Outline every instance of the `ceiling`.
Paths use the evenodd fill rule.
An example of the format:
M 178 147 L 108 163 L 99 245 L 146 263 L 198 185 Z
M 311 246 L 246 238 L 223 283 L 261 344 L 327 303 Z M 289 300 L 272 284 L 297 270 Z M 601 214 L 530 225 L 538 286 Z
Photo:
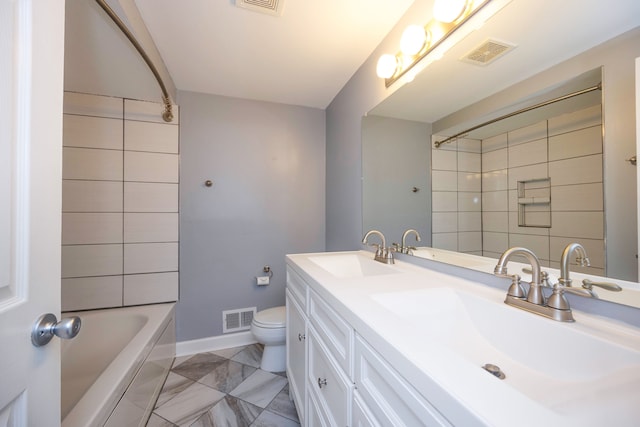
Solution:
M 314 107 L 324 109 L 379 44 L 413 2 L 413 0 L 285 0 L 282 16 L 274 16 L 237 7 L 232 0 L 134 0 L 176 86 L 180 90 Z
M 369 113 L 377 115 L 433 123 L 446 116 L 540 72 L 640 25 L 640 0 L 618 0 L 614 1 L 592 0 L 512 0 L 481 27 L 451 47 L 444 57 L 432 63 L 411 82 L 400 88 Z M 516 48 L 486 66 L 471 65 L 459 59 L 490 38 L 516 45 Z

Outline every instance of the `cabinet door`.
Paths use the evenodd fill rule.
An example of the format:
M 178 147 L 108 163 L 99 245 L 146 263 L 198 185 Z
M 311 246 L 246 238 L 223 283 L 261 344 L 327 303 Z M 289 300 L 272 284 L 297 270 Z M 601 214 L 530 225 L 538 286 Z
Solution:
M 307 330 L 305 317 L 301 309 L 292 296 L 288 289 L 286 295 L 286 313 L 287 325 L 286 329 L 287 333 L 286 348 L 286 368 L 290 386 L 290 393 L 294 402 L 302 425 L 304 425 L 305 411 L 305 405 L 304 407 L 306 389 L 304 384 L 307 363 L 306 354 L 306 340 Z
M 309 396 L 315 398 L 322 413 L 326 418 L 326 423 L 331 426 L 349 426 L 353 384 L 346 376 L 330 353 L 329 349 L 319 337 L 314 327 L 309 324 L 308 329 L 308 370 L 307 385 Z

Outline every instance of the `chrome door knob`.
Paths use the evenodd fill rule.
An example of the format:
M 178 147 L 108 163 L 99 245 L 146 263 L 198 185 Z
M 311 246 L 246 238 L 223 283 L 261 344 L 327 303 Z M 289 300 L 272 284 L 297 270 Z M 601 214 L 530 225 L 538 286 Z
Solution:
M 71 339 L 78 335 L 81 328 L 81 318 L 76 316 L 62 319 L 58 322 L 56 316 L 50 312 L 39 317 L 32 329 L 31 340 L 34 346 L 38 347 L 46 345 L 50 342 L 54 335 L 64 339 Z

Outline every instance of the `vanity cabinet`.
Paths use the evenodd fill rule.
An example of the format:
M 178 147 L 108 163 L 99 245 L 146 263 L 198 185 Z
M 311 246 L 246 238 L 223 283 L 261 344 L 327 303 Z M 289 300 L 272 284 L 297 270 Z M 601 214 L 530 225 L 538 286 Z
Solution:
M 287 373 L 290 383 L 290 394 L 298 409 L 301 425 L 309 427 L 340 427 L 344 426 L 365 427 L 396 426 L 451 426 L 443 416 L 431 405 L 404 379 L 361 337 L 357 335 L 357 331 L 302 279 L 300 275 L 288 265 L 286 298 L 287 310 Z
M 307 327 L 304 312 L 294 298 L 290 291 L 286 290 L 286 311 L 287 333 L 286 370 L 289 381 L 290 395 L 296 407 L 301 422 L 305 417 L 305 378 L 307 367 L 306 349 L 307 335 Z
M 360 336 L 356 336 L 355 349 L 355 376 L 354 380 L 357 385 L 358 399 L 361 399 L 360 406 L 367 409 L 377 424 L 368 424 L 356 419 L 356 413 L 354 409 L 354 416 L 353 425 L 360 425 L 407 426 L 451 426 L 451 424 L 402 377 L 368 344 Z

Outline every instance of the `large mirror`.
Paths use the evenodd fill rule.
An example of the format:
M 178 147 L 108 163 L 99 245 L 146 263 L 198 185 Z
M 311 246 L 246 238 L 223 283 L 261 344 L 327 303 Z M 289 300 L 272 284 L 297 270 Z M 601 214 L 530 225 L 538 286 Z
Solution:
M 550 271 L 559 267 L 561 250 L 570 242 L 581 242 L 591 258 L 591 267 L 571 266 L 577 280 L 585 277 L 601 281 L 614 279 L 628 289 L 618 292 L 597 291 L 600 298 L 637 306 L 638 281 L 636 167 L 629 161 L 636 153 L 634 62 L 640 55 L 640 22 L 625 21 L 624 13 L 636 13 L 632 4 L 604 24 L 600 12 L 571 11 L 571 16 L 555 10 L 552 17 L 537 13 L 544 34 L 528 35 L 512 23 L 531 12 L 532 3 L 543 9 L 545 5 L 527 0 L 514 0 L 482 27 L 450 49 L 441 60 L 435 62 L 362 118 L 363 174 L 363 230 L 380 229 L 390 241 L 399 243 L 404 230 L 415 229 L 422 235 L 421 243 L 410 236 L 407 244 L 418 248 L 412 254 L 490 272 L 502 250 L 515 246 L 531 247 Z M 483 68 L 459 60 L 488 39 L 507 41 L 517 48 Z M 590 27 L 589 41 L 580 46 L 555 38 L 560 30 L 579 38 Z M 433 143 L 463 133 L 436 148 Z M 538 45 L 548 43 L 549 50 L 540 50 Z

